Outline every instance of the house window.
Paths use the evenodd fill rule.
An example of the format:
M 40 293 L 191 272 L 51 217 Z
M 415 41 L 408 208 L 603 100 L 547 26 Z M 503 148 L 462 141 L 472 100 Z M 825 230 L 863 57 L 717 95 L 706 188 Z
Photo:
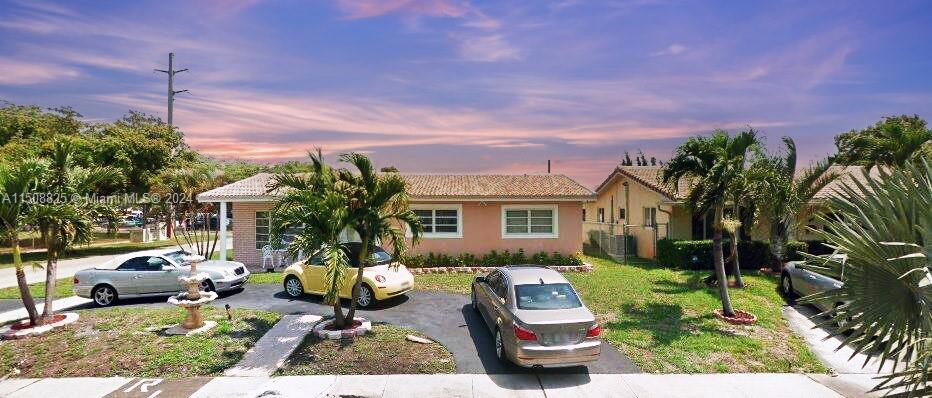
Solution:
M 423 227 L 424 237 L 429 238 L 462 238 L 462 205 L 413 205 L 412 210 L 419 218 Z
M 624 220 L 626 217 L 625 210 L 624 208 L 620 208 L 619 211 L 619 218 L 620 220 Z
M 255 213 L 256 229 L 256 248 L 259 249 L 269 244 L 270 228 L 270 212 L 265 211 Z
M 657 208 L 651 207 L 644 207 L 644 227 L 656 227 L 657 225 L 656 216 Z
M 557 207 L 552 205 L 528 206 L 517 205 L 513 206 L 503 206 L 502 211 L 503 238 L 554 238 L 558 237 L 557 228 Z
M 605 213 L 604 208 L 598 208 L 597 213 L 597 222 L 603 223 L 604 221 L 605 223 Z
M 586 209 L 582 209 L 582 221 L 585 222 L 586 220 Z

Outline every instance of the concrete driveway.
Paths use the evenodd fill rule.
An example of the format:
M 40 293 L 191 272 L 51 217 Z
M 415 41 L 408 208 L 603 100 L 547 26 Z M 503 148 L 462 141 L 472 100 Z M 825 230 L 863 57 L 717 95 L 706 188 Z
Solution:
M 640 373 L 640 369 L 629 359 L 606 342 L 599 360 L 587 367 L 581 367 L 533 371 L 512 365 L 504 365 L 495 357 L 492 336 L 481 317 L 471 309 L 469 298 L 464 295 L 437 292 L 416 291 L 379 304 L 375 309 L 358 311 L 360 315 L 376 322 L 385 322 L 417 330 L 445 346 L 453 355 L 457 365 L 457 372 L 466 374 L 539 373 L 580 373 L 607 374 Z M 272 311 L 289 314 L 300 314 L 333 315 L 330 306 L 323 304 L 318 296 L 306 296 L 301 299 L 290 299 L 279 284 L 269 285 L 249 285 L 242 291 L 223 295 L 214 302 L 215 306 L 222 307 L 227 304 L 234 308 L 245 308 Z M 117 305 L 136 306 L 170 307 L 164 298 L 123 300 Z M 90 304 L 84 308 L 94 308 Z

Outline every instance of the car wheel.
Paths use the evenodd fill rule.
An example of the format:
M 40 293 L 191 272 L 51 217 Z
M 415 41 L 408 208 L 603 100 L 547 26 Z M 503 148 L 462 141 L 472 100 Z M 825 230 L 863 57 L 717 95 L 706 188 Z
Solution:
M 373 292 L 370 287 L 366 284 L 361 284 L 359 291 L 359 295 L 357 299 L 357 304 L 362 308 L 369 308 L 374 304 L 376 300 Z
M 507 355 L 506 357 L 505 350 L 503 340 L 500 329 L 496 328 L 495 333 L 495 350 L 496 356 L 501 362 L 506 363 L 508 362 Z
M 284 287 L 286 294 L 293 298 L 297 298 L 301 296 L 304 292 L 302 284 L 298 278 L 292 275 L 287 277 L 284 283 Z
M 471 305 L 473 310 L 477 312 L 479 311 L 479 309 L 475 288 L 471 289 Z
M 210 280 L 206 279 L 201 282 L 201 291 L 207 292 L 211 292 L 215 290 L 213 283 Z
M 117 294 L 115 290 L 110 286 L 106 285 L 102 285 L 95 288 L 92 294 L 92 298 L 96 305 L 103 307 L 109 306 L 115 302 L 117 298 Z

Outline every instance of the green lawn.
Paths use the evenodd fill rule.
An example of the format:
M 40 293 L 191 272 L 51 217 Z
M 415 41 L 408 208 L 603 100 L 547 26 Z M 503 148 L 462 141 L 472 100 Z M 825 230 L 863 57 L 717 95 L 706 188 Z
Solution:
M 415 331 L 387 324 L 375 324 L 371 333 L 353 339 L 351 345 L 343 341 L 318 339 L 314 334 L 308 334 L 305 339 L 289 358 L 276 375 L 355 374 L 422 374 L 453 373 L 456 367 L 451 353 L 439 343 L 424 344 L 408 341 L 405 336 L 412 334 L 421 337 L 427 337 Z
M 712 311 L 720 306 L 717 289 L 706 287 L 701 281 L 709 272 L 665 269 L 646 261 L 623 265 L 610 260 L 586 256 L 586 261 L 596 266 L 594 272 L 566 274 L 591 310 L 596 313 L 604 328 L 603 338 L 624 352 L 646 372 L 657 373 L 776 372 L 827 372 L 825 368 L 808 348 L 803 340 L 791 331 L 780 312 L 784 302 L 778 293 L 776 278 L 753 273 L 745 276 L 747 289 L 729 289 L 735 308 L 749 311 L 759 316 L 758 324 L 751 326 L 731 326 L 715 318 Z M 416 276 L 416 288 L 467 293 L 472 274 L 427 274 Z
M 228 321 L 224 310 L 208 307 L 204 311 L 205 319 L 218 321 L 218 326 L 205 334 L 189 336 L 167 336 L 160 333 L 162 327 L 180 322 L 184 317 L 183 311 L 178 309 L 155 309 L 121 308 L 81 311 L 77 322 L 39 337 L 6 341 L 0 344 L 0 374 L 9 374 L 14 368 L 21 371 L 20 377 L 186 377 L 222 374 L 223 370 L 237 363 L 248 349 L 281 318 L 277 313 L 249 310 L 233 310 L 233 321 Z
M 249 277 L 248 283 L 257 284 L 275 284 L 282 285 L 283 281 L 283 273 L 279 272 L 255 272 L 257 273 L 252 273 Z
M 68 297 L 73 295 L 73 278 L 59 278 L 55 285 L 55 297 L 58 298 Z M 17 286 L 13 286 L 0 289 L 0 299 L 20 299 L 21 297 Z M 30 284 L 29 288 L 32 295 L 36 299 L 45 297 L 45 282 L 37 282 L 39 283 Z

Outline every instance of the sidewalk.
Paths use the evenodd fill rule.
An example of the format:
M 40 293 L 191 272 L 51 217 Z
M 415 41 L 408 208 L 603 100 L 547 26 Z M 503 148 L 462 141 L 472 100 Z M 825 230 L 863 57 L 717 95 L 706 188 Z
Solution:
M 100 265 L 118 255 L 101 255 L 70 259 L 59 260 L 57 268 L 57 278 L 65 278 L 73 276 L 78 271 Z M 44 268 L 33 268 L 30 263 L 26 263 L 24 269 L 27 281 L 30 284 L 45 281 L 46 275 Z M 0 268 L 0 288 L 17 286 L 17 282 L 14 267 L 9 267 L 5 268 Z M 40 265 L 45 266 L 44 262 Z
M 154 397 L 163 398 L 186 397 L 267 397 L 338 397 L 345 396 L 378 398 L 411 397 L 425 398 L 436 397 L 491 398 L 511 397 L 546 398 L 579 397 L 610 397 L 633 398 L 660 397 L 680 398 L 691 397 L 825 397 L 861 397 L 874 383 L 870 375 L 858 374 L 835 377 L 821 375 L 789 374 L 709 374 L 705 375 L 595 374 L 556 374 L 462 375 L 385 375 L 254 377 L 229 377 L 174 379 L 88 378 L 42 379 L 10 379 L 0 382 L 0 396 L 12 398 L 43 398 L 58 396 L 65 390 L 70 398 L 127 397 Z M 823 385 L 817 380 L 829 379 Z
M 60 312 L 92 302 L 92 300 L 75 296 L 71 296 L 65 298 L 54 300 L 52 304 L 53 311 Z M 28 313 L 24 307 L 17 309 L 0 313 L 0 326 L 10 322 L 28 318 Z M 36 309 L 41 314 L 44 308 L 44 300 L 36 299 Z

